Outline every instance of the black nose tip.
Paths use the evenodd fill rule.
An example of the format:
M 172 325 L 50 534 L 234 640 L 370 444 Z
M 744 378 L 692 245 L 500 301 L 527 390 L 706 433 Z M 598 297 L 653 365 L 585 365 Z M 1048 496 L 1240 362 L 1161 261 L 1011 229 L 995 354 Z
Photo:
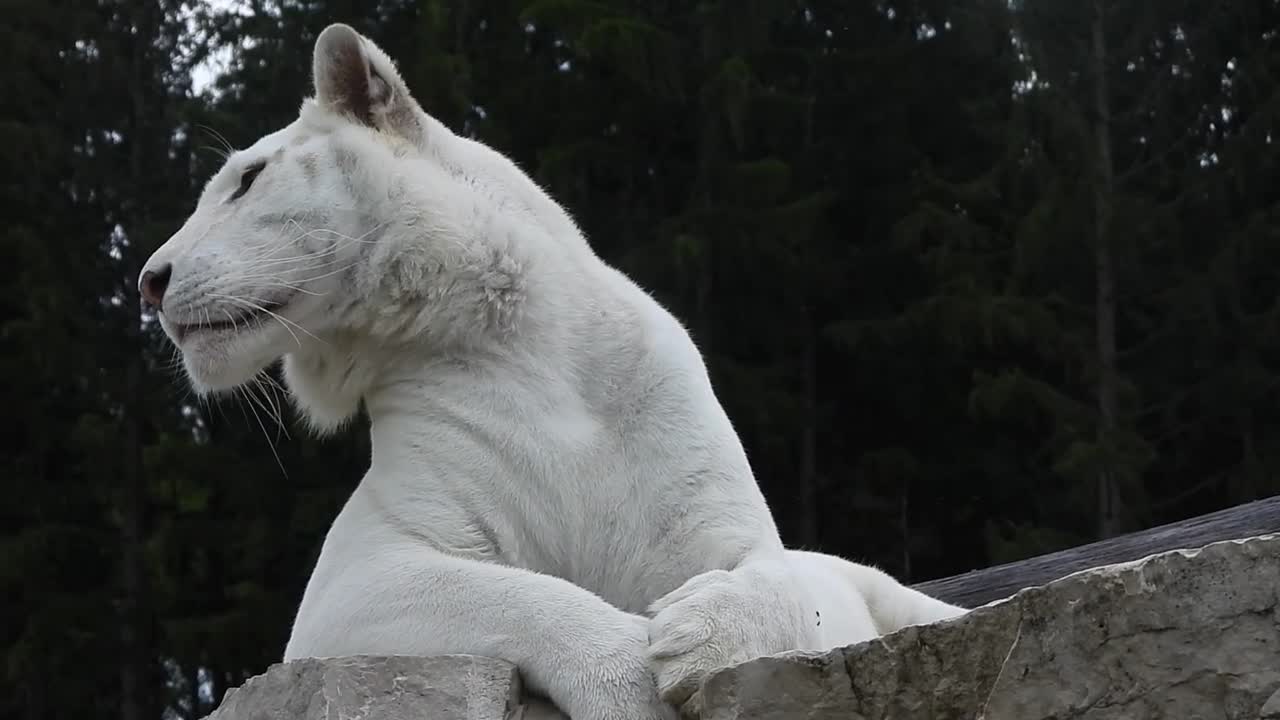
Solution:
M 139 289 L 142 296 L 145 301 L 155 307 L 158 311 L 162 310 L 162 303 L 172 272 L 172 263 L 167 263 L 153 270 L 147 270 L 143 272 L 139 281 Z

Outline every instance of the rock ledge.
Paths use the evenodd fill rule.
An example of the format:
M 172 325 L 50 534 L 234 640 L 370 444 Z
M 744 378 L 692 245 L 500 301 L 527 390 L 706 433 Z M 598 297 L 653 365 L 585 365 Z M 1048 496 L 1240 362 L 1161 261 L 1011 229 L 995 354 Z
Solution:
M 714 673 L 702 687 L 705 720 L 756 718 L 875 720 L 894 718 L 1025 720 L 1253 719 L 1280 715 L 1280 535 L 1269 535 L 1154 555 L 1143 560 L 1083 571 L 939 624 L 909 628 L 871 642 L 823 654 L 795 653 L 760 659 Z
M 520 682 L 514 666 L 501 660 L 464 655 L 416 658 L 359 656 L 320 660 L 308 659 L 273 665 L 263 674 L 228 692 L 222 704 L 206 720 L 483 720 L 507 718 L 520 704 Z
M 1155 555 L 1143 560 L 1083 571 L 939 624 L 909 628 L 874 641 L 826 653 L 792 653 L 759 659 L 714 673 L 703 685 L 699 706 L 684 711 L 707 720 L 783 719 L 898 720 L 1144 720 L 1149 719 L 1280 720 L 1280 535 L 1267 535 Z M 450 720 L 529 720 L 559 716 L 544 705 L 522 698 L 518 673 L 504 661 L 470 656 L 363 658 L 300 661 L 277 665 L 230 693 L 209 720 Z

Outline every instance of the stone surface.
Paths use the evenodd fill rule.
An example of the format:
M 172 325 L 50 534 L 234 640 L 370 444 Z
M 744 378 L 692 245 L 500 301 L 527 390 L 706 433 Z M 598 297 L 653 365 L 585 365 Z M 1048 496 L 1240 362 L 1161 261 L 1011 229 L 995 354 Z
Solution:
M 1156 555 L 1141 561 L 1084 571 L 937 625 L 910 628 L 867 643 L 826 653 L 795 653 L 760 659 L 714 673 L 684 712 L 708 720 L 782 719 L 901 720 L 1157 720 L 1280 720 L 1280 534 Z M 209 720 L 565 720 L 550 704 L 522 696 L 518 673 L 504 661 L 470 656 L 363 658 L 299 661 L 275 666 L 229 694 Z
M 353 657 L 322 660 L 301 660 L 275 665 L 229 693 L 208 720 L 499 720 L 521 716 L 519 702 L 520 684 L 514 666 L 497 659 L 458 655 L 421 658 L 407 657 Z
M 906 629 L 874 641 L 827 653 L 796 653 L 760 659 L 714 673 L 704 684 L 700 696 L 703 720 L 839 718 L 843 720 L 920 719 L 1037 720 L 1253 719 L 1280 716 L 1280 536 L 1269 535 L 1245 540 L 1216 543 L 1198 550 L 1163 553 L 1140 561 L 1084 571 L 936 625 Z
M 1260 712 L 1260 720 L 1275 720 L 1280 717 L 1280 690 L 1276 691 L 1263 706 Z

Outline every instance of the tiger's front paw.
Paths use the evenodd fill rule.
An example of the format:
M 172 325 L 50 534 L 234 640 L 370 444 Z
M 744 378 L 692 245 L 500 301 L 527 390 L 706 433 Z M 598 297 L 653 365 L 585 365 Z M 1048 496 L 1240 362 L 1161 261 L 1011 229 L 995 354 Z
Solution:
M 734 571 L 712 570 L 694 577 L 672 592 L 656 601 L 650 608 L 649 656 L 659 692 L 664 700 L 678 707 L 685 704 L 698 689 L 706 675 L 716 669 L 738 664 L 754 658 L 803 647 L 803 609 L 789 594 L 784 579 L 759 571 L 739 569 Z

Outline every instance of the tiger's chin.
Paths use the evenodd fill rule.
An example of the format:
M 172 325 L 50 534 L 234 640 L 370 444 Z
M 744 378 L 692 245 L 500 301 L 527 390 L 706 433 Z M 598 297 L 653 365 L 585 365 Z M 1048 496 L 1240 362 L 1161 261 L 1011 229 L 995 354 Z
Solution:
M 291 335 L 282 324 L 269 319 L 238 322 L 236 327 L 200 327 L 171 332 L 166 328 L 180 350 L 184 369 L 192 388 L 201 396 L 231 391 L 248 383 L 280 358 L 293 344 Z

